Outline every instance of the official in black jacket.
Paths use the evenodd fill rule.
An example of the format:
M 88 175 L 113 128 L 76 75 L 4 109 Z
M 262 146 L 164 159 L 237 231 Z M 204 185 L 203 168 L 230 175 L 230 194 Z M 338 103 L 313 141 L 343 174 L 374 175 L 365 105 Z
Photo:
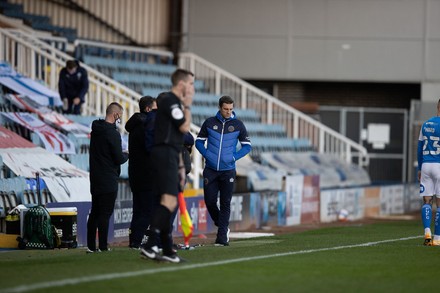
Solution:
M 147 258 L 157 260 L 175 263 L 179 263 L 181 260 L 172 248 L 172 235 L 170 230 L 172 213 L 176 209 L 178 200 L 179 184 L 183 190 L 185 179 L 185 170 L 181 153 L 182 149 L 184 134 L 189 133 L 191 122 L 191 108 L 194 92 L 194 74 L 188 71 L 182 69 L 178 69 L 171 75 L 172 87 L 171 92 L 164 93 L 162 96 L 158 97 L 158 111 L 156 116 L 154 142 L 151 155 L 152 157 L 155 175 L 155 184 L 158 189 L 158 194 L 160 197 L 160 204 L 155 209 L 151 224 L 151 231 L 153 236 L 150 235 L 147 242 L 141 248 L 141 254 Z M 157 239 L 160 238 L 163 250 L 161 256 L 158 246 Z
M 153 190 L 153 169 L 150 156 L 150 152 L 154 142 L 154 127 L 157 108 L 155 99 L 150 96 L 140 98 L 139 105 L 140 112 L 134 114 L 129 119 L 125 125 L 125 129 L 129 132 L 129 146 L 130 159 L 128 163 L 129 181 L 133 197 L 133 212 L 130 226 L 129 241 L 129 247 L 136 249 L 140 247 L 144 235 L 149 225 L 154 206 L 158 204 L 158 200 L 154 197 Z
M 96 231 L 99 230 L 99 251 L 108 251 L 108 238 L 109 220 L 113 212 L 118 190 L 118 180 L 120 173 L 120 165 L 127 161 L 129 155 L 123 152 L 122 147 L 120 134 L 116 128 L 116 125 L 122 117 L 123 109 L 121 105 L 117 103 L 112 103 L 107 107 L 105 120 L 100 119 L 93 121 L 92 126 L 89 160 L 90 164 L 90 183 L 92 198 L 92 205 L 87 224 L 87 239 L 88 253 L 96 252 Z

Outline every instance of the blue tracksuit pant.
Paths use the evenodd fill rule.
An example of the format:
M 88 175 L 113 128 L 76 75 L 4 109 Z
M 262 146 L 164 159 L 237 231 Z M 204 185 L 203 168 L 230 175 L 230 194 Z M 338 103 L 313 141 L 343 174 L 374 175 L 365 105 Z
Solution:
M 228 243 L 227 234 L 229 224 L 230 212 L 230 204 L 231 202 L 236 174 L 236 170 L 216 171 L 206 167 L 203 172 L 204 182 L 204 200 L 211 218 L 218 227 L 217 237 L 216 242 L 221 243 Z M 220 209 L 217 204 L 217 203 L 218 195 L 220 198 Z

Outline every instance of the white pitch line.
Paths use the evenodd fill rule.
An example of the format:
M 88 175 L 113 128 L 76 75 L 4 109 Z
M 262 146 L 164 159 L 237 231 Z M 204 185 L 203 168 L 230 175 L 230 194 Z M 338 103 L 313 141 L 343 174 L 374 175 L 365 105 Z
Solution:
M 159 268 L 130 272 L 108 274 L 68 279 L 31 284 L 8 288 L 0 290 L 0 293 L 15 292 L 25 292 L 40 289 L 60 287 L 67 285 L 74 285 L 89 282 L 108 280 L 119 278 L 123 278 L 134 277 L 144 275 L 149 275 L 167 272 L 171 272 L 216 266 L 236 263 L 285 256 L 305 254 L 318 252 L 370 246 L 385 243 L 403 241 L 419 238 L 422 236 L 412 236 L 403 238 L 385 240 L 351 245 L 340 246 L 324 248 L 296 251 L 249 257 L 225 260 L 206 263 L 182 265 L 177 265 L 164 268 Z

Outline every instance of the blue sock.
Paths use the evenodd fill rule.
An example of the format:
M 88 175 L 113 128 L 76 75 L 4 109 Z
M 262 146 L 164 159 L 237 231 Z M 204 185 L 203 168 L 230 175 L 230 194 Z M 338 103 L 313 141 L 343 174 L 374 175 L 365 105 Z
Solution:
M 422 222 L 425 229 L 431 227 L 432 209 L 430 204 L 424 204 L 421 209 Z
M 440 211 L 438 208 L 436 213 L 435 220 L 435 226 L 434 235 L 440 235 Z

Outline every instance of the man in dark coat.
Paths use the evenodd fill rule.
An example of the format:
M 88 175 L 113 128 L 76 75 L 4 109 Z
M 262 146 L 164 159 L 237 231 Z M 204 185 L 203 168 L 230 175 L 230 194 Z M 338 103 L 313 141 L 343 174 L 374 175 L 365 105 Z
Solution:
M 61 70 L 59 76 L 59 81 L 58 85 L 60 97 L 63 101 L 63 107 L 64 113 L 68 114 L 72 114 L 81 115 L 81 107 L 85 100 L 85 96 L 88 90 L 89 84 L 87 71 L 79 65 L 79 62 L 75 60 L 68 60 L 66 63 L 66 67 Z
M 92 199 L 92 205 L 87 224 L 87 252 L 92 253 L 98 251 L 109 251 L 107 242 L 108 240 L 109 220 L 113 212 L 118 190 L 118 180 L 120 173 L 120 165 L 127 161 L 129 155 L 123 152 L 122 147 L 120 134 L 117 129 L 116 125 L 122 117 L 123 109 L 121 105 L 117 103 L 112 103 L 107 107 L 105 120 L 100 119 L 93 121 L 91 134 L 89 159 L 90 165 L 90 184 Z M 99 250 L 96 249 L 96 231 L 99 230 Z
M 153 186 L 153 170 L 150 157 L 150 153 L 154 140 L 154 125 L 157 108 L 155 99 L 150 96 L 140 98 L 139 105 L 140 112 L 134 114 L 129 119 L 125 125 L 125 129 L 129 132 L 129 148 L 130 158 L 128 167 L 130 187 L 133 195 L 133 212 L 130 226 L 129 241 L 129 246 L 135 249 L 139 248 L 146 231 L 150 223 L 151 216 L 155 203 L 155 199 L 152 188 Z

